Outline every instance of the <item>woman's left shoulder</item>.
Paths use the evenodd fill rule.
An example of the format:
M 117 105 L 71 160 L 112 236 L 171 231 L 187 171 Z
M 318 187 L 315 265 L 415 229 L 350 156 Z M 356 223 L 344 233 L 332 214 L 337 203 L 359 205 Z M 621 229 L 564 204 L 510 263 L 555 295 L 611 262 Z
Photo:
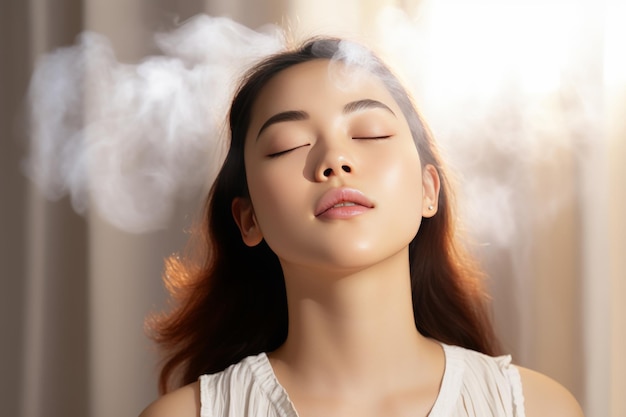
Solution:
M 584 417 L 582 409 L 572 394 L 563 386 L 554 380 L 543 374 L 529 369 L 517 366 L 522 382 L 524 397 L 524 405 L 526 417 L 552 416 L 573 417 Z

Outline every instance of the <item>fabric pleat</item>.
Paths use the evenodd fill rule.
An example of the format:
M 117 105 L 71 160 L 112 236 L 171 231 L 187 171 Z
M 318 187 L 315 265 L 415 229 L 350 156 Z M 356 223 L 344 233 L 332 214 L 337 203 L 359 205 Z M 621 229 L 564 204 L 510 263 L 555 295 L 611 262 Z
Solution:
M 511 362 L 511 356 L 492 357 L 464 348 L 442 344 L 445 355 L 445 369 L 439 394 L 428 417 L 525 417 L 522 384 L 518 369 Z M 201 417 L 298 417 L 296 410 L 287 393 L 277 380 L 266 353 L 256 355 L 250 356 L 220 372 L 200 377 Z

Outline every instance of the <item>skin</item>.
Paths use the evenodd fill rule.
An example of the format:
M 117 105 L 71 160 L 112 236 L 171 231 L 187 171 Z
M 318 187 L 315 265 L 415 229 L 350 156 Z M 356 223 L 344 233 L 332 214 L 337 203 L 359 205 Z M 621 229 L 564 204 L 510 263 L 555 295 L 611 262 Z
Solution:
M 380 81 L 370 76 L 360 76 L 358 82 L 342 79 L 340 73 L 329 79 L 328 62 L 320 60 L 286 69 L 267 84 L 255 105 L 244 152 L 251 199 L 236 200 L 233 209 L 245 242 L 252 246 L 264 238 L 280 259 L 286 282 L 290 326 L 286 343 L 269 357 L 277 376 L 301 415 L 344 415 L 349 412 L 361 415 L 425 415 L 435 401 L 444 366 L 442 347 L 418 334 L 413 321 L 409 274 L 408 246 L 418 229 L 422 217 L 435 214 L 427 207 L 436 202 L 440 182 L 432 166 L 423 170 L 408 125 L 395 101 Z M 348 219 L 321 219 L 315 215 L 317 203 L 328 190 L 346 186 L 360 190 L 375 205 L 372 209 Z M 256 137 L 262 125 L 273 115 L 293 110 L 307 112 L 308 119 L 273 124 Z M 345 105 L 364 99 L 374 100 L 387 108 L 373 107 L 345 113 Z M 267 156 L 286 149 L 294 149 L 273 159 Z
M 379 79 L 364 73 L 352 74 L 349 79 L 343 78 L 347 72 L 329 72 L 329 61 L 317 60 L 288 68 L 273 78 L 262 90 L 254 105 L 244 152 L 250 198 L 236 198 L 231 208 L 244 242 L 252 247 L 264 239 L 279 258 L 284 272 L 288 300 L 289 322 L 288 338 L 280 348 L 268 355 L 277 378 L 288 393 L 300 416 L 427 416 L 437 397 L 445 365 L 441 345 L 417 333 L 413 318 L 409 275 L 408 246 L 420 226 L 421 218 L 435 215 L 439 184 L 438 172 L 431 166 L 422 167 L 406 121 L 394 100 Z M 581 416 L 582 412 L 571 395 L 557 383 L 538 373 L 521 369 L 528 416 Z M 341 187 L 355 189 L 364 194 L 373 206 L 353 216 L 332 218 L 316 215 L 320 201 L 328 192 Z M 199 416 L 198 384 L 194 383 L 164 396 L 147 409 L 141 417 Z M 267 121 L 287 111 L 301 112 L 298 120 L 283 120 L 267 125 Z M 346 105 L 364 99 L 382 104 L 346 111 Z

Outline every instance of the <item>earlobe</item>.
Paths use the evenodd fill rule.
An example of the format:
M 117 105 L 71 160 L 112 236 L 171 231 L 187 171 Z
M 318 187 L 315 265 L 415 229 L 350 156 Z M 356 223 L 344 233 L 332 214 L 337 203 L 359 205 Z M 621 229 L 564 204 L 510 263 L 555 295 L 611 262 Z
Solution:
M 426 165 L 422 171 L 423 193 L 422 216 L 428 218 L 432 217 L 437 213 L 440 187 L 440 178 L 437 169 L 432 165 Z
M 252 247 L 257 245 L 262 241 L 263 237 L 256 218 L 252 204 L 249 198 L 241 197 L 237 197 L 233 199 L 231 207 L 233 217 L 240 231 L 244 243 L 248 246 Z

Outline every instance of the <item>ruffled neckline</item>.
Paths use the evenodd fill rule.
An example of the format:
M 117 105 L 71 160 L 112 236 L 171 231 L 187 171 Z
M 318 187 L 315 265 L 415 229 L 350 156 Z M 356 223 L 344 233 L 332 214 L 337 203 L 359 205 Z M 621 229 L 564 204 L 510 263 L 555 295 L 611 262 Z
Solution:
M 443 349 L 445 362 L 444 371 L 439 392 L 428 417 L 448 416 L 454 408 L 456 401 L 461 394 L 464 368 L 462 354 L 464 349 L 440 343 Z M 266 353 L 261 353 L 251 358 L 249 364 L 252 372 L 270 401 L 274 404 L 281 417 L 298 417 L 298 413 L 287 392 L 278 380 L 268 357 Z

